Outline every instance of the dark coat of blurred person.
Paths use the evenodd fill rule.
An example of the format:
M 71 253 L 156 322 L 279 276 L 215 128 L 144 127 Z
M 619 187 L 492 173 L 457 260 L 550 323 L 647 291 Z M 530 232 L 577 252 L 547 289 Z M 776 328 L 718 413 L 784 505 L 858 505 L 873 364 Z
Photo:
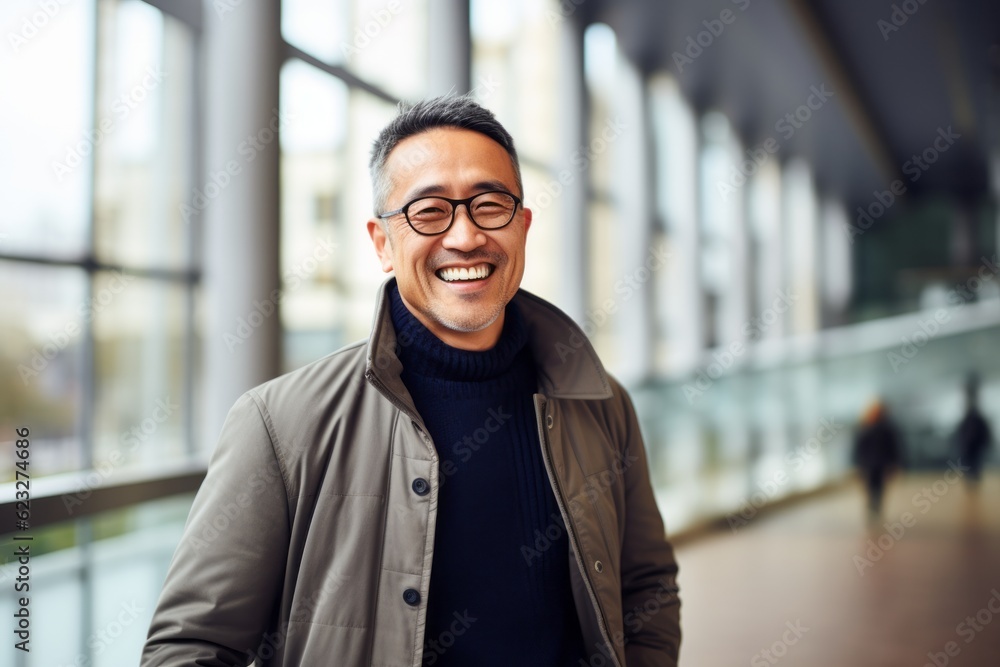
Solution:
M 866 487 L 868 498 L 868 508 L 870 517 L 876 519 L 880 516 L 883 496 L 887 478 L 900 464 L 902 457 L 902 439 L 898 429 L 889 416 L 885 405 L 880 401 L 876 401 L 865 411 L 855 442 L 853 460 Z
M 992 440 L 992 434 L 989 424 L 977 407 L 978 381 L 973 377 L 966 385 L 967 408 L 963 418 L 959 423 L 953 436 L 953 441 L 958 451 L 961 463 L 969 468 L 967 480 L 974 483 L 979 480 L 984 459 Z

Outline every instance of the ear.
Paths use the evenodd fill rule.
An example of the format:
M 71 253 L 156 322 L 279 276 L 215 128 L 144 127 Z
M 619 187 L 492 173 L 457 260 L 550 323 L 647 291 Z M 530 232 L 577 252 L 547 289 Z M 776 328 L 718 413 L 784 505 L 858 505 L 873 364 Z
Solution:
M 367 225 L 367 229 L 384 272 L 388 273 L 393 270 L 392 253 L 391 241 L 381 221 L 377 219 L 373 218 L 368 220 Z
M 523 208 L 524 222 L 524 228 L 526 234 L 530 226 L 533 218 L 531 209 Z

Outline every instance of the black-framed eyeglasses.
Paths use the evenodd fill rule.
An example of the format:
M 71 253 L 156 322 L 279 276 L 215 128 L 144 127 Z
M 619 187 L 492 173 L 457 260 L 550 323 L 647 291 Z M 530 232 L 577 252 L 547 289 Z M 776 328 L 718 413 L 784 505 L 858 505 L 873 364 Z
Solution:
M 496 230 L 504 227 L 512 221 L 521 202 L 520 198 L 506 191 L 486 191 L 464 199 L 454 199 L 438 196 L 430 196 L 418 198 L 395 210 L 378 215 L 378 219 L 385 219 L 402 213 L 413 230 L 422 235 L 437 235 L 446 232 L 454 222 L 455 212 L 460 205 L 465 205 L 472 221 L 478 227 L 485 230 Z

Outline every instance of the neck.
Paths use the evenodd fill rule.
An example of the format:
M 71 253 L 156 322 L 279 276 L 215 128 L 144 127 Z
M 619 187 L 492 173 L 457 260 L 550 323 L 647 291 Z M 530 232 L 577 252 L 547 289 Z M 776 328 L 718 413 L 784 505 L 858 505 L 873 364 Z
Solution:
M 437 338 L 448 346 L 467 351 L 485 351 L 495 347 L 503 331 L 505 316 L 505 311 L 501 310 L 500 315 L 491 323 L 482 329 L 468 332 L 451 329 L 435 321 L 431 320 L 418 310 L 413 308 L 400 293 L 400 299 L 412 315 Z
M 528 334 L 526 326 L 515 304 L 508 304 L 499 339 L 491 346 L 481 350 L 456 347 L 427 328 L 407 307 L 400 297 L 397 289 L 392 288 L 390 313 L 399 343 L 397 353 L 403 368 L 404 384 L 417 377 L 434 378 L 449 383 L 458 383 L 468 390 L 468 383 L 489 387 L 491 382 L 507 375 L 515 361 L 524 352 L 530 356 L 526 348 Z

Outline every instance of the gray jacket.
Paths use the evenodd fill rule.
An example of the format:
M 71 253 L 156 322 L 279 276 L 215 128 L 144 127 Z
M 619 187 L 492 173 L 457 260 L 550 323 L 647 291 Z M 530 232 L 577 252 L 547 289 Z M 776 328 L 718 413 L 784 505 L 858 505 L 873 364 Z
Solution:
M 253 661 L 272 667 L 360 666 L 419 667 L 423 649 L 440 477 L 437 452 L 402 380 L 387 292 L 389 281 L 381 289 L 371 337 L 245 393 L 232 408 L 169 570 L 143 652 L 142 666 L 246 665 Z M 606 372 L 582 332 L 563 312 L 522 289 L 514 298 L 528 326 L 530 347 L 538 366 L 539 385 L 534 403 L 545 468 L 569 534 L 571 585 L 592 666 L 665 667 L 676 665 L 680 636 L 675 562 L 652 491 L 640 429 L 628 395 Z

